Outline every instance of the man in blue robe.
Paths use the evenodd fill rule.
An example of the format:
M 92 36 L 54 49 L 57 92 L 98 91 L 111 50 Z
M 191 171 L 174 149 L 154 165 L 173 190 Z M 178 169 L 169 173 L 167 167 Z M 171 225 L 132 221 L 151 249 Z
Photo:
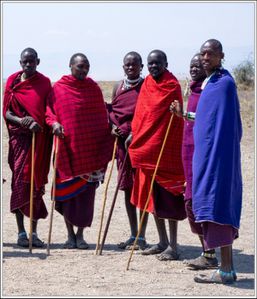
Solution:
M 236 275 L 233 264 L 232 251 L 232 244 L 234 239 L 238 237 L 242 204 L 242 183 L 241 168 L 240 145 L 242 134 L 242 127 L 240 113 L 239 103 L 236 86 L 234 80 L 228 71 L 222 68 L 221 62 L 224 57 L 221 43 L 213 38 L 205 42 L 201 47 L 200 52 L 204 69 L 206 73 L 207 77 L 202 86 L 203 90 L 201 94 L 196 112 L 194 131 L 195 149 L 193 159 L 193 183 L 192 187 L 193 195 L 193 209 L 196 221 L 202 224 L 205 250 L 209 250 L 215 248 L 220 247 L 221 253 L 221 263 L 219 269 L 210 276 L 206 275 L 198 275 L 193 279 L 197 282 L 210 283 L 221 283 L 226 284 L 233 283 L 236 279 Z

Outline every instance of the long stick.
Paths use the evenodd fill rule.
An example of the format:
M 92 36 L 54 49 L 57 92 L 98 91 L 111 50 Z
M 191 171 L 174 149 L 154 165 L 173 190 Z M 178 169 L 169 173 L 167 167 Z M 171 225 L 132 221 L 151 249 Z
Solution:
M 99 230 L 97 243 L 96 246 L 95 255 L 97 255 L 98 254 L 100 239 L 102 228 L 103 220 L 104 216 L 105 204 L 106 206 L 107 192 L 108 188 L 111 177 L 114 164 L 116 151 L 117 147 L 118 137 L 116 137 L 113 149 L 112 159 L 111 166 L 108 178 L 106 184 L 105 188 L 103 201 L 102 208 L 100 224 Z
M 99 255 L 103 254 L 102 253 L 103 248 L 107 234 L 111 219 L 115 204 L 119 188 L 119 187 L 121 180 L 122 177 L 120 175 L 120 177 L 117 184 L 113 200 L 110 210 L 106 225 L 100 249 Z M 121 172 L 123 172 L 125 165 L 128 154 L 128 152 L 127 150 L 124 158 L 123 163 L 121 170 Z
M 33 132 L 32 135 L 32 141 L 31 158 L 31 174 L 30 191 L 30 227 L 29 244 L 29 252 L 32 253 L 32 243 L 33 225 L 33 200 L 34 182 L 34 167 L 35 161 L 34 161 L 35 143 L 35 132 Z
M 55 206 L 55 201 L 56 183 L 56 172 L 57 158 L 59 143 L 59 138 L 55 136 L 55 150 L 54 163 L 53 174 L 52 191 L 52 201 L 51 210 L 50 221 L 48 238 L 47 249 L 47 255 L 50 255 L 50 250 L 51 234 L 52 230 L 53 214 Z
M 137 243 L 138 238 L 141 232 L 142 226 L 143 221 L 146 210 L 147 207 L 149 203 L 154 181 L 160 161 L 168 135 L 173 118 L 174 114 L 172 113 L 165 135 L 161 149 L 158 157 L 154 172 L 152 178 L 150 188 L 145 206 L 143 212 L 141 216 L 140 223 L 137 235 L 134 241 L 133 246 L 131 251 L 130 256 L 128 261 L 126 270 L 129 270 L 129 266 L 135 247 L 135 246 Z

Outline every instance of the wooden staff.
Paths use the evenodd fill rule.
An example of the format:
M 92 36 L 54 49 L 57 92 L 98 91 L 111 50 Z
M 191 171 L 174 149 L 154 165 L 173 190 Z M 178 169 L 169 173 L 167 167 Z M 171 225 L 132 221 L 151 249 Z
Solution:
M 120 177 L 117 184 L 113 200 L 110 210 L 106 225 L 100 249 L 99 255 L 103 254 L 102 253 L 103 248 L 107 234 L 111 219 L 115 204 L 119 188 L 119 187 L 121 180 L 122 176 L 120 176 Z M 127 150 L 124 158 L 123 163 L 121 170 L 121 174 L 123 172 L 125 165 L 128 154 L 128 152 Z
M 100 239 L 102 229 L 102 225 L 104 216 L 105 204 L 106 206 L 107 192 L 108 188 L 112 173 L 113 167 L 114 164 L 116 151 L 117 147 L 118 137 L 116 137 L 113 149 L 112 159 L 111 166 L 108 178 L 106 184 L 105 188 L 103 201 L 102 208 L 100 224 L 99 230 L 97 243 L 96 246 L 95 255 L 97 255 L 98 254 Z
M 35 132 L 33 132 L 32 135 L 32 139 L 31 156 L 31 174 L 30 191 L 30 227 L 29 244 L 29 252 L 32 253 L 32 245 L 33 227 L 33 200 L 34 182 L 34 166 L 35 162 L 34 160 L 35 144 Z
M 154 181 L 160 161 L 168 135 L 173 118 L 174 114 L 175 113 L 172 113 L 165 135 L 161 149 L 158 157 L 154 172 L 152 178 L 150 188 L 145 206 L 143 212 L 141 216 L 140 223 L 137 235 L 134 241 L 130 256 L 128 261 L 126 270 L 129 270 L 129 266 L 134 250 L 137 243 L 138 238 L 141 232 L 142 226 L 143 221 L 146 210 L 147 207 L 149 203 Z
M 50 255 L 50 250 L 51 234 L 52 230 L 53 214 L 55 206 L 55 201 L 56 183 L 56 172 L 57 158 L 59 143 L 59 138 L 55 136 L 55 150 L 53 174 L 52 191 L 52 201 L 51 210 L 50 221 L 48 238 L 47 249 L 47 255 Z

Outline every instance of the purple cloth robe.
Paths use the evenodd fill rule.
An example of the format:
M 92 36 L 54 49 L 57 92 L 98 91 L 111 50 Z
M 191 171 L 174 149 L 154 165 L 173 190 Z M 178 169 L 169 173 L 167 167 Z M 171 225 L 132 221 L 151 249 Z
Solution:
M 57 200 L 55 203 L 55 209 L 62 215 L 63 215 L 66 221 L 75 226 L 81 228 L 90 227 L 93 220 L 94 210 L 95 194 L 98 183 L 87 183 L 87 188 L 83 191 L 75 196 L 71 199 L 62 202 Z
M 123 162 L 125 157 L 126 151 L 124 143 L 131 131 L 131 122 L 133 118 L 136 104 L 137 100 L 143 81 L 143 80 L 134 87 L 127 89 L 122 90 L 122 82 L 118 88 L 115 96 L 113 99 L 111 104 L 107 104 L 109 115 L 110 121 L 121 129 L 124 137 L 118 139 L 117 150 L 116 154 L 118 173 L 118 183 L 120 180 L 119 190 L 131 190 L 133 186 L 133 172 L 130 160 L 128 155 L 122 172 Z
M 194 121 L 189 120 L 185 120 L 183 136 L 182 151 L 182 157 L 185 177 L 186 179 L 186 187 L 185 192 L 184 199 L 187 200 L 192 198 L 192 163 L 194 148 L 193 129 L 194 125 Z M 191 94 L 190 95 L 188 99 L 187 110 L 187 112 L 195 112 L 197 107 L 198 101 L 202 90 L 201 89 L 202 81 L 192 81 L 190 85 Z
M 197 106 L 195 124 L 193 128 L 195 148 L 193 158 L 193 181 L 192 185 L 193 199 L 193 211 L 197 222 L 206 222 L 206 221 L 230 225 L 239 229 L 242 203 L 242 185 L 241 164 L 240 143 L 242 135 L 242 128 L 239 104 L 235 82 L 230 74 L 227 70 L 219 69 L 215 73 L 209 80 L 202 92 Z

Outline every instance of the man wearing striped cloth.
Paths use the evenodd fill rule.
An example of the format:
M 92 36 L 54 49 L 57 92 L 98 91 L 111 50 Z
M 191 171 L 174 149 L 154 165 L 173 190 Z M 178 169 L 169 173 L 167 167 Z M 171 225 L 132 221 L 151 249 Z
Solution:
M 53 134 L 59 137 L 59 145 L 56 169 L 57 179 L 55 199 L 56 201 L 56 210 L 63 215 L 66 225 L 68 233 L 68 240 L 64 243 L 64 248 L 72 248 L 87 249 L 89 246 L 84 239 L 83 234 L 85 227 L 90 227 L 93 219 L 95 192 L 96 188 L 103 179 L 108 162 L 111 160 L 113 141 L 107 118 L 107 115 L 102 93 L 97 83 L 87 76 L 90 66 L 87 57 L 81 53 L 76 53 L 71 57 L 70 62 L 71 75 L 64 76 L 53 85 L 53 92 L 49 95 L 46 116 L 46 123 L 53 128 Z M 78 228 L 76 234 L 74 230 L 74 225 Z

